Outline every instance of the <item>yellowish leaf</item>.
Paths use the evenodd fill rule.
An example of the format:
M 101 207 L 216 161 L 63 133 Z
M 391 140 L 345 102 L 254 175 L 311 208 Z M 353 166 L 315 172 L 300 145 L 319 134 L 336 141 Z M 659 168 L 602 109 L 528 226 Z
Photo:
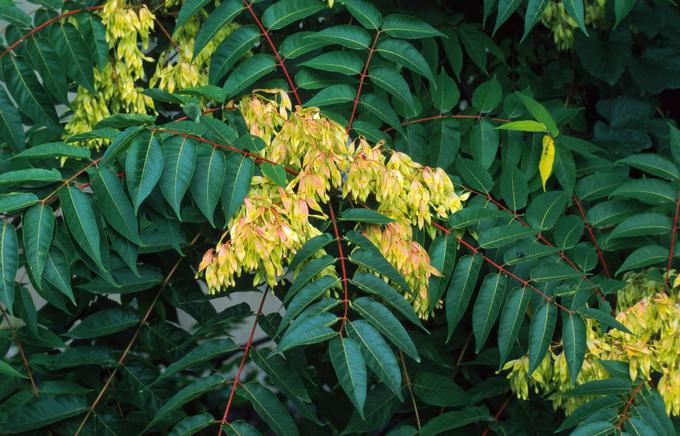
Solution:
M 554 139 L 548 135 L 543 136 L 543 147 L 541 157 L 539 164 L 539 169 L 543 187 L 544 192 L 545 190 L 546 183 L 550 176 L 551 175 L 554 162 L 555 150 Z

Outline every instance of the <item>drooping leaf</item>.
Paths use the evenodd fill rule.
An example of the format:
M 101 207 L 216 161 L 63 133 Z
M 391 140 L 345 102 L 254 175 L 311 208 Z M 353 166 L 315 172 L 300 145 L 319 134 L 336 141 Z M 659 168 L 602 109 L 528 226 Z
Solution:
M 522 2 L 521 0 L 499 0 L 498 10 L 496 20 L 494 27 L 493 34 L 500 28 L 502 24 L 506 22 L 510 16 L 514 13 Z
M 89 198 L 77 188 L 70 186 L 66 186 L 59 191 L 59 197 L 61 208 L 69 230 L 74 239 L 87 255 L 101 268 L 105 270 L 102 255 L 100 241 L 100 234 L 96 216 L 92 205 Z
M 500 362 L 499 367 L 502 367 L 506 360 L 518 335 L 527 310 L 528 305 L 531 299 L 531 291 L 525 287 L 521 288 L 518 287 L 512 290 L 506 302 L 503 306 L 499 327 L 498 338 L 498 342 L 500 353 Z
M 513 222 L 512 224 L 496 226 L 482 232 L 479 236 L 479 245 L 484 248 L 496 248 L 503 247 L 515 242 L 520 239 L 535 235 L 538 232 L 533 228 L 521 225 L 517 222 Z
M 586 326 L 581 316 L 577 314 L 568 314 L 563 319 L 562 337 L 564 346 L 564 351 L 568 369 L 572 383 L 576 383 L 576 379 L 583 363 L 586 349 Z
M 262 22 L 266 29 L 277 30 L 285 27 L 295 22 L 308 17 L 325 8 L 325 5 L 314 0 L 282 0 L 273 4 L 266 9 L 262 15 Z
M 235 96 L 259 79 L 271 72 L 276 68 L 277 64 L 276 60 L 270 55 L 258 53 L 246 59 L 241 63 L 231 72 L 224 85 L 227 97 Z
M 479 113 L 487 113 L 493 111 L 499 104 L 502 98 L 502 88 L 497 79 L 494 76 L 492 79 L 477 86 L 472 96 L 472 105 Z M 492 128 L 491 124 L 489 122 L 489 128 Z
M 146 132 L 132 139 L 126 158 L 125 167 L 126 180 L 128 189 L 132 198 L 133 206 L 136 213 L 144 200 L 149 196 L 161 177 L 165 162 L 165 153 L 157 134 Z
M 426 60 L 420 52 L 412 45 L 406 41 L 392 38 L 385 38 L 380 40 L 376 45 L 375 51 L 386 59 L 394 62 L 403 66 L 433 82 L 434 82 L 434 76 Z
M 412 292 L 411 288 L 398 271 L 376 250 L 361 248 L 352 252 L 350 256 L 350 261 L 359 265 L 365 267 L 386 277 L 397 284 L 405 290 L 410 293 Z
M 524 41 L 530 32 L 542 16 L 543 12 L 549 1 L 550 0 L 529 0 L 527 6 L 524 19 L 524 32 L 522 37 L 522 41 Z
M 58 125 L 58 117 L 54 105 L 35 75 L 32 69 L 22 57 L 18 56 L 5 56 L 2 60 L 2 71 L 6 86 L 10 94 L 17 103 L 20 111 L 24 113 L 32 119 L 36 124 L 41 125 L 53 126 Z
M 52 45 L 60 59 L 67 75 L 81 86 L 85 88 L 92 93 L 95 93 L 94 83 L 93 62 L 89 54 L 88 48 L 79 31 L 71 23 L 55 24 L 50 27 L 50 38 Z
M 186 418 L 177 423 L 172 429 L 168 436 L 190 436 L 201 431 L 215 422 L 215 418 L 211 414 L 206 412 L 199 415 L 193 415 Z
M 238 385 L 236 393 L 250 402 L 256 412 L 276 434 L 296 436 L 299 432 L 293 419 L 286 408 L 270 390 L 255 382 Z
M 123 186 L 119 177 L 112 171 L 106 167 L 102 167 L 90 177 L 94 193 L 94 198 L 99 210 L 104 212 L 103 217 L 118 233 L 132 242 L 138 244 L 142 244 L 139 235 L 138 222 L 132 205 L 128 197 L 125 193 Z
M 552 191 L 542 193 L 535 197 L 531 202 L 526 211 L 526 216 L 528 224 L 537 229 L 543 231 L 551 229 L 565 210 L 569 197 L 564 191 Z
M 15 292 L 15 279 L 19 264 L 19 252 L 18 241 L 15 227 L 4 219 L 0 228 L 0 299 L 10 313 L 13 313 L 13 309 Z
M 386 16 L 382 23 L 382 30 L 386 35 L 397 38 L 408 39 L 416 39 L 432 37 L 445 36 L 429 24 L 416 17 L 398 14 L 394 14 Z
M 222 41 L 215 51 L 210 60 L 209 75 L 209 84 L 216 84 L 222 79 L 236 62 L 249 50 L 255 45 L 260 38 L 260 34 L 258 28 L 253 25 L 246 25 L 237 28 Z
M 307 35 L 306 38 L 319 40 L 326 44 L 336 44 L 351 49 L 359 50 L 368 49 L 371 44 L 371 37 L 365 30 L 360 27 L 352 25 L 338 25 L 325 28 L 319 32 Z
M 476 407 L 466 407 L 460 410 L 446 412 L 430 420 L 423 427 L 419 434 L 425 436 L 431 436 L 449 432 L 453 430 L 470 424 L 476 422 L 490 419 L 490 414 L 488 409 L 484 406 L 478 406 Z
M 585 9 L 583 0 L 563 0 L 562 2 L 566 10 L 569 15 L 578 25 L 581 30 L 587 35 L 588 33 L 585 26 Z
M 52 242 L 55 225 L 55 220 L 53 211 L 50 207 L 43 204 L 37 204 L 26 210 L 23 217 L 22 224 L 23 247 L 27 262 L 33 277 L 39 288 L 47 259 Z
M 329 313 L 323 312 L 305 319 L 299 323 L 291 326 L 286 332 L 278 343 L 277 351 L 282 352 L 298 346 L 313 344 L 325 341 L 337 335 L 336 331 L 328 327 L 338 321 L 338 317 Z
M 181 220 L 180 212 L 181 202 L 185 194 L 188 189 L 194 174 L 197 151 L 197 145 L 195 140 L 182 136 L 175 135 L 164 141 L 163 147 L 165 151 L 165 164 L 159 182 L 160 189 L 163 195 L 175 212 L 178 218 Z
M 264 354 L 256 349 L 251 349 L 251 355 L 254 363 L 270 377 L 275 382 L 276 386 L 292 399 L 297 398 L 305 402 L 311 402 L 311 399 L 302 379 L 290 362 L 278 355 L 271 355 L 265 358 Z
M 200 344 L 167 367 L 165 371 L 159 376 L 159 379 L 164 379 L 184 370 L 219 357 L 224 354 L 235 350 L 240 347 L 230 339 L 226 338 L 224 339 L 216 339 L 207 341 Z
M 668 257 L 668 248 L 665 248 L 658 245 L 648 245 L 638 248 L 628 255 L 622 264 L 616 272 L 616 276 L 626 271 L 643 268 L 649 266 L 659 264 L 665 262 Z
M 554 304 L 546 302 L 539 307 L 531 320 L 529 336 L 529 374 L 531 374 L 541 363 L 547 351 L 554 332 L 557 316 L 557 308 Z
M 470 142 L 471 150 L 474 160 L 487 170 L 496 159 L 500 138 L 497 130 L 493 128 L 490 122 L 486 120 L 481 120 L 473 126 L 472 131 L 469 138 Z
M 526 206 L 529 190 L 527 181 L 525 175 L 520 169 L 515 166 L 504 166 L 501 172 L 500 179 L 501 197 L 511 210 L 515 211 L 522 209 Z
M 330 359 L 335 371 L 341 386 L 361 416 L 364 417 L 364 405 L 366 400 L 367 384 L 367 374 L 366 365 L 359 344 L 351 338 L 344 338 L 339 336 L 330 341 L 329 346 L 329 351 Z
M 232 218 L 242 203 L 250 189 L 250 185 L 254 171 L 254 165 L 252 159 L 240 154 L 232 154 L 226 160 L 226 175 L 221 197 L 222 208 L 227 222 Z
M 455 268 L 447 291 L 446 300 L 446 315 L 448 327 L 448 332 L 447 341 L 451 337 L 458 323 L 462 318 L 471 298 L 482 263 L 482 257 L 476 254 L 473 256 L 466 255 L 461 258 Z
M 300 66 L 306 67 L 322 71 L 333 72 L 348 75 L 357 75 L 363 70 L 363 61 L 354 53 L 346 51 L 330 51 L 317 56 L 307 61 L 301 63 Z
M 433 82 L 437 87 L 431 86 L 430 92 L 432 97 L 433 106 L 443 114 L 452 110 L 460 100 L 460 92 L 455 81 L 442 69 Z
M 110 335 L 127 329 L 139 323 L 139 317 L 132 309 L 121 307 L 104 309 L 86 317 L 76 326 L 67 333 L 68 336 L 79 339 L 87 339 Z
M 202 9 L 210 0 L 186 0 L 182 5 L 178 14 L 176 22 L 176 29 L 181 27 L 184 24 L 192 17 Z
M 360 222 L 372 224 L 387 224 L 394 221 L 394 220 L 370 209 L 362 208 L 351 208 L 343 210 L 339 218 L 340 221 L 347 221 Z
M 214 225 L 214 212 L 223 189 L 226 172 L 226 161 L 223 152 L 215 148 L 199 147 L 197 151 L 197 157 L 194 175 L 191 181 L 190 189 L 191 195 L 196 205 L 213 227 Z
M 403 296 L 381 279 L 372 274 L 363 272 L 357 272 L 352 279 L 352 283 L 362 290 L 376 297 L 380 297 L 386 303 L 394 308 L 415 325 L 424 328 L 414 311 L 412 306 Z
M 377 67 L 370 67 L 368 74 L 368 78 L 377 86 L 398 99 L 407 106 L 413 106 L 413 97 L 409 88 L 408 84 L 404 79 L 394 68 L 385 66 L 379 66 Z
M 325 294 L 327 290 L 339 284 L 338 278 L 330 276 L 324 276 L 319 279 L 308 284 L 297 292 L 288 305 L 276 335 L 280 334 L 287 326 L 289 322 L 297 316 L 308 306 Z
M 382 23 L 382 15 L 378 9 L 370 2 L 362 0 L 345 0 L 343 2 L 353 17 L 363 26 L 368 29 L 378 29 Z
M 0 136 L 5 142 L 9 144 L 14 151 L 20 151 L 25 149 L 25 136 L 19 112 L 9 98 L 3 87 L 3 89 L 0 89 Z
M 440 407 L 454 407 L 464 405 L 468 403 L 465 392 L 448 377 L 437 373 L 423 371 L 416 373 L 413 389 L 416 395 L 422 401 L 427 404 Z
M 195 58 L 202 50 L 218 33 L 222 28 L 230 23 L 235 17 L 239 15 L 243 8 L 243 2 L 238 0 L 227 0 L 223 2 L 209 15 L 207 20 L 202 25 L 195 39 L 193 57 Z
M 75 299 L 71 285 L 71 273 L 69 264 L 61 250 L 58 248 L 53 246 L 50 250 L 46 258 L 46 263 L 44 273 L 44 280 L 56 288 L 74 304 L 75 304 Z
M 7 413 L 2 422 L 3 428 L 11 433 L 21 433 L 43 428 L 51 424 L 59 422 L 72 417 L 77 416 L 86 411 L 88 406 L 85 397 L 74 395 L 53 395 L 31 400 L 25 403 L 20 405 Z
M 500 312 L 505 296 L 505 291 L 507 284 L 507 276 L 499 273 L 487 275 L 482 282 L 479 289 L 479 294 L 475 302 L 473 309 L 473 331 L 475 336 L 476 348 L 477 353 L 481 350 Z
M 322 89 L 304 104 L 308 107 L 321 107 L 345 103 L 353 101 L 356 95 L 354 88 L 346 84 L 336 84 Z

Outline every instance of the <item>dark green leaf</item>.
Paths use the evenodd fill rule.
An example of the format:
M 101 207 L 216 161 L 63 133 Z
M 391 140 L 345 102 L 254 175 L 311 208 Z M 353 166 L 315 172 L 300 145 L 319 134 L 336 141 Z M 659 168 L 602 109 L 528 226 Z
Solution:
M 491 418 L 488 409 L 484 406 L 466 407 L 457 411 L 446 412 L 434 418 L 429 420 L 418 434 L 425 436 L 431 436 L 448 432 L 454 429 L 462 427 L 475 422 L 490 420 Z
M 384 18 L 382 25 L 382 32 L 389 36 L 406 39 L 416 39 L 441 36 L 446 36 L 430 25 L 416 17 L 398 14 L 393 14 Z
M 508 357 L 522 325 L 531 297 L 532 292 L 525 287 L 521 288 L 518 287 L 512 290 L 506 304 L 504 304 L 499 326 L 498 338 L 498 342 L 500 354 L 500 363 L 499 367 L 502 367 Z
M 173 136 L 164 141 L 163 147 L 165 151 L 165 164 L 159 182 L 160 189 L 163 195 L 175 212 L 178 218 L 181 220 L 180 210 L 183 197 L 188 189 L 194 174 L 196 160 L 197 148 L 196 141 L 192 139 L 182 136 Z
M 505 297 L 505 291 L 507 284 L 507 276 L 499 273 L 487 275 L 482 282 L 479 289 L 479 294 L 473 308 L 473 313 L 472 318 L 477 354 L 481 350 L 498 316 Z
M 224 153 L 215 148 L 198 147 L 196 165 L 190 188 L 191 195 L 196 205 L 213 227 L 214 225 L 214 212 L 224 185 L 226 170 L 226 162 Z
M 539 307 L 531 321 L 529 336 L 529 374 L 531 374 L 541 363 L 550 345 L 555 327 L 557 316 L 557 307 L 550 302 L 546 302 Z
M 446 315 L 448 327 L 448 332 L 447 341 L 451 337 L 458 323 L 462 318 L 468 305 L 478 277 L 482 262 L 482 257 L 476 254 L 473 256 L 466 255 L 461 258 L 455 268 L 447 291 L 446 302 Z
M 295 422 L 290 415 L 284 405 L 280 403 L 276 395 L 258 383 L 253 382 L 245 384 L 239 384 L 236 393 L 250 402 L 258 415 L 264 420 L 275 433 L 279 435 L 292 436 L 299 435 Z
M 586 349 L 586 327 L 584 322 L 580 315 L 576 314 L 568 314 L 563 319 L 562 337 L 564 348 L 564 352 L 570 377 L 572 383 L 576 383 L 576 380 L 582 366 Z
M 352 339 L 339 336 L 331 340 L 329 344 L 329 353 L 331 362 L 335 370 L 339 383 L 361 416 L 364 417 L 364 406 L 366 398 L 367 386 L 367 374 L 366 365 L 359 344 Z
M 106 269 L 103 265 L 103 261 L 100 243 L 100 234 L 95 213 L 91 203 L 87 196 L 77 188 L 70 186 L 66 186 L 59 191 L 59 197 L 61 208 L 70 232 L 73 237 L 86 254 L 102 269 Z
M 139 235 L 138 224 L 133 207 L 128 197 L 125 192 L 119 177 L 110 169 L 102 167 L 95 173 L 91 177 L 91 181 L 94 192 L 94 199 L 100 211 L 104 212 L 103 217 L 119 234 L 136 244 L 142 244 Z
M 135 312 L 127 308 L 121 307 L 104 309 L 97 312 L 84 318 L 82 322 L 68 332 L 67 335 L 74 338 L 83 339 L 87 339 L 110 335 L 127 329 L 139 323 L 139 318 Z
M 224 354 L 235 350 L 240 347 L 230 339 L 227 338 L 223 339 L 216 339 L 207 341 L 200 344 L 167 367 L 167 369 L 160 375 L 159 379 L 164 379 L 186 369 L 205 362 L 215 359 Z
M 233 70 L 225 82 L 224 87 L 228 97 L 235 96 L 259 79 L 271 72 L 276 68 L 277 64 L 274 58 L 269 55 L 260 53 L 252 56 L 246 59 Z
M 227 222 L 232 218 L 242 203 L 250 189 L 250 185 L 254 170 L 254 165 L 252 159 L 239 154 L 233 154 L 228 157 L 226 161 L 226 174 L 224 186 L 221 195 L 221 200 L 222 206 Z
M 262 16 L 262 22 L 265 27 L 270 30 L 277 30 L 295 22 L 308 17 L 324 9 L 325 5 L 314 0 L 281 0 L 268 7 L 264 12 Z
M 236 29 L 223 40 L 217 48 L 212 56 L 209 69 L 209 83 L 215 84 L 221 80 L 238 60 L 260 40 L 260 33 L 256 26 L 250 25 L 246 25 Z
M 145 133 L 133 139 L 128 152 L 125 164 L 125 169 L 127 186 L 133 201 L 135 214 L 143 201 L 149 196 L 161 177 L 165 161 L 165 156 L 163 148 L 158 137 L 153 133 L 149 133 Z
M 54 423 L 59 422 L 71 417 L 77 416 L 86 411 L 88 406 L 85 398 L 81 396 L 71 395 L 54 395 L 32 400 L 15 408 L 6 415 L 2 421 L 3 430 L 9 433 L 20 433 L 29 431 L 39 429 Z
M 353 17 L 363 26 L 368 29 L 378 29 L 382 23 L 382 16 L 380 12 L 371 2 L 360 0 L 344 0 L 343 2 Z
M 80 33 L 72 24 L 68 23 L 52 25 L 50 31 L 51 43 L 60 59 L 67 75 L 77 83 L 92 93 L 96 93 L 94 85 L 93 61 L 90 57 L 90 53 L 87 46 Z
M 227 0 L 223 2 L 209 15 L 207 20 L 202 25 L 195 39 L 193 57 L 195 58 L 202 50 L 219 32 L 222 28 L 230 23 L 235 17 L 239 15 L 243 8 L 243 2 L 239 0 Z
M 427 62 L 421 53 L 412 45 L 405 41 L 397 39 L 388 38 L 379 40 L 376 46 L 375 51 L 386 59 L 401 65 L 433 82 L 434 78 L 433 74 Z
M 15 227 L 10 223 L 3 220 L 0 229 L 0 299 L 10 313 L 13 312 L 15 289 L 15 279 L 19 264 L 19 252 L 18 241 Z
M 55 220 L 53 211 L 50 207 L 43 204 L 36 204 L 27 210 L 24 214 L 22 222 L 23 246 L 27 262 L 33 277 L 39 288 L 41 283 L 42 278 L 53 237 L 55 225 Z

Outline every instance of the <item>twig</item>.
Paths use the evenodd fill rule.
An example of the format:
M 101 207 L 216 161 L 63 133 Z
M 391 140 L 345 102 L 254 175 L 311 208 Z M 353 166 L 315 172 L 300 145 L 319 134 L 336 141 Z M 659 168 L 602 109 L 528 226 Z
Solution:
M 505 401 L 495 415 L 494 418 L 495 421 L 498 421 L 500 417 L 510 403 L 512 399 L 512 394 L 509 394 Z M 486 436 L 490 430 L 489 426 L 487 428 L 482 434 L 482 436 Z
M 255 318 L 253 322 L 248 340 L 245 348 L 244 353 L 237 371 L 223 416 L 218 431 L 218 436 L 222 435 L 222 426 L 227 423 L 228 416 L 235 393 L 238 383 L 239 383 L 242 371 L 248 358 L 250 349 L 253 343 L 253 339 L 259 317 L 262 313 L 267 295 L 269 291 L 265 289 L 261 298 L 258 309 L 255 315 Z
M 8 314 L 1 306 L 0 310 L 11 332 L 12 337 L 16 345 L 18 350 L 24 367 L 26 371 L 31 384 L 32 388 L 33 395 L 37 398 L 39 398 L 39 391 L 35 379 L 33 375 L 26 355 L 23 346 L 20 341 L 17 334 L 15 329 L 12 324 Z
M 409 391 L 410 396 L 414 410 L 418 432 L 422 430 L 421 422 L 417 405 L 413 391 L 409 375 L 407 370 L 403 353 L 399 351 L 402 369 L 405 379 L 407 388 Z
M 593 243 L 595 247 L 601 264 L 607 277 L 611 277 L 611 276 L 602 251 L 593 232 L 592 228 L 589 223 L 587 219 L 585 211 L 583 207 L 579 198 L 573 193 L 573 199 L 578 208 L 580 214 L 585 224 L 586 228 Z M 676 224 L 677 222 L 677 208 L 676 210 Z M 680 207 L 680 198 L 678 204 Z
M 344 251 L 342 245 L 342 237 L 340 234 L 334 211 L 329 201 L 329 215 L 336 238 L 339 254 L 339 258 L 341 267 L 344 296 L 343 298 L 344 312 L 341 324 L 339 331 L 339 335 L 342 335 L 345 324 L 348 318 L 349 294 L 348 289 L 348 279 L 346 263 L 346 259 L 344 255 Z
M 349 133 L 353 122 L 355 118 L 356 112 L 358 105 L 362 89 L 372 57 L 374 53 L 376 45 L 380 35 L 381 31 L 377 29 L 375 37 L 369 51 L 368 55 L 363 71 L 360 76 L 360 80 L 357 91 L 353 106 L 352 112 L 346 129 L 347 133 Z

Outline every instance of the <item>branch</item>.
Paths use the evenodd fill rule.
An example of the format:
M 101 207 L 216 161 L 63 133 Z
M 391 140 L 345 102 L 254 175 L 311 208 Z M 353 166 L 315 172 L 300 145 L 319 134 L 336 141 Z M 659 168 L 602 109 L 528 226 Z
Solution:
M 252 17 L 260 29 L 263 35 L 267 41 L 275 56 L 277 60 L 294 95 L 297 103 L 301 107 L 302 103 L 297 91 L 296 87 L 284 63 L 276 46 L 272 40 L 268 32 L 264 27 L 254 11 L 251 4 L 247 0 L 243 0 L 244 4 L 249 11 Z
M 600 247 L 589 223 L 587 219 L 585 211 L 583 207 L 579 198 L 573 193 L 573 199 L 578 208 L 579 212 L 581 216 L 584 221 L 586 228 L 593 243 L 595 247 L 601 264 L 604 270 L 607 277 L 611 277 L 611 276 L 602 251 Z M 676 209 L 676 225 L 677 223 L 677 207 Z M 680 206 L 680 200 L 679 198 L 678 206 Z
M 363 71 L 360 76 L 360 80 L 352 111 L 351 116 L 348 123 L 346 131 L 349 134 L 351 127 L 355 117 L 362 89 L 367 73 L 368 68 L 375 50 L 375 47 L 379 38 L 381 31 L 377 30 L 375 37 L 369 51 L 368 55 Z
M 109 376 L 93 402 L 88 409 L 86 414 L 80 423 L 74 435 L 77 436 L 81 433 L 90 416 L 104 397 L 113 380 L 119 369 L 123 364 L 136 341 L 143 327 L 146 323 L 161 296 L 162 292 L 176 272 L 184 257 L 180 257 L 168 273 L 155 295 L 144 316 L 138 325 L 137 329 L 125 348 L 122 354 L 117 362 L 116 366 Z M 190 243 L 190 246 L 196 243 L 202 232 L 199 232 Z
M 476 254 L 480 254 L 483 260 L 491 265 L 500 272 L 513 279 L 514 279 L 523 285 L 531 289 L 538 294 L 548 303 L 554 304 L 556 307 L 572 316 L 574 312 L 557 302 L 554 298 L 549 296 L 525 280 L 516 275 L 486 256 L 480 252 L 481 251 L 458 236 L 455 236 L 457 241 Z M 450 234 L 452 231 L 444 227 L 437 223 L 433 222 L 433 225 L 441 230 L 446 234 Z
M 221 422 L 218 432 L 218 436 L 222 435 L 222 426 L 227 423 L 228 416 L 234 396 L 238 384 L 240 380 L 241 374 L 247 360 L 251 346 L 252 346 L 254 334 L 256 330 L 258 320 L 262 312 L 267 295 L 269 291 L 265 288 L 261 300 L 252 325 L 248 341 L 245 348 L 244 353 L 237 371 L 223 416 Z
M 39 391 L 35 379 L 33 375 L 27 358 L 24 349 L 22 345 L 7 313 L 1 306 L 0 311 L 8 326 L 11 332 L 12 337 L 16 345 L 18 350 L 24 367 L 26 371 L 31 384 L 32 388 L 33 395 L 37 398 L 39 398 Z
M 498 411 L 494 416 L 494 421 L 498 421 L 500 417 L 510 403 L 512 399 L 512 394 L 513 393 L 509 394 L 507 398 Z M 482 436 L 486 436 L 490 430 L 490 428 L 487 428 L 482 434 Z
M 339 254 L 339 258 L 341 266 L 343 288 L 344 294 L 343 300 L 344 312 L 339 332 L 340 337 L 343 332 L 345 324 L 348 318 L 349 295 L 348 288 L 348 280 L 346 262 L 342 245 L 342 237 L 340 233 L 332 206 L 329 200 L 329 215 L 334 232 L 336 237 Z
M 418 431 L 422 430 L 421 422 L 417 405 L 414 394 L 412 389 L 412 385 L 410 379 L 406 366 L 404 357 L 402 351 L 399 351 L 402 369 L 406 383 L 406 385 L 409 391 L 411 400 L 413 407 Z

